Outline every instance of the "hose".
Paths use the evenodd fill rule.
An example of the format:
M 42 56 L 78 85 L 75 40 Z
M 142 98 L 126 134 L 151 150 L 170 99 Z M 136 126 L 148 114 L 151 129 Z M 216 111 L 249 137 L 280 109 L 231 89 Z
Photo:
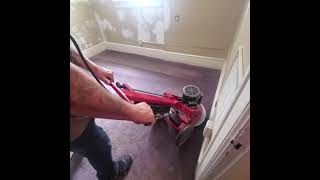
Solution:
M 70 33 L 70 38 L 75 46 L 77 50 L 77 51 L 85 65 L 90 72 L 96 80 L 102 87 L 106 89 L 106 88 L 100 81 L 93 72 L 92 70 L 85 59 L 76 41 L 72 35 Z

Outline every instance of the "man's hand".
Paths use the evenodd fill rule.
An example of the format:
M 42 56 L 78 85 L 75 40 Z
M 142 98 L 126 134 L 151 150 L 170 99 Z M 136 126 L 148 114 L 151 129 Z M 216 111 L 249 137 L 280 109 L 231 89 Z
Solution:
M 155 122 L 155 120 L 154 115 L 152 110 L 148 104 L 144 102 L 142 102 L 137 104 L 136 104 L 132 106 L 129 116 L 132 121 L 138 124 L 150 124 L 148 123 L 154 124 Z
M 101 66 L 97 66 L 99 65 L 95 66 L 94 70 L 93 70 L 98 79 L 99 79 L 106 83 L 106 84 L 110 85 L 110 81 L 113 82 L 114 80 L 113 72 L 112 71 Z
M 107 84 L 109 85 L 111 80 L 112 83 L 114 81 L 113 72 L 111 71 L 110 70 L 98 65 L 87 58 L 85 56 L 85 59 L 87 63 L 90 67 L 94 73 L 97 77 L 97 78 L 101 80 Z M 70 55 L 71 61 L 77 65 L 86 69 L 87 69 L 86 65 L 84 64 L 82 59 L 76 50 L 72 47 L 70 47 Z

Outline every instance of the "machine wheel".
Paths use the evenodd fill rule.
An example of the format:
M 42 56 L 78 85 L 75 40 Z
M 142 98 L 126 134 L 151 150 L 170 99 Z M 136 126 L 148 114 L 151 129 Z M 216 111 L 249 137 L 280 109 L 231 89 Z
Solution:
M 179 147 L 185 143 L 191 136 L 193 132 L 194 128 L 194 126 L 190 124 L 185 127 L 177 134 L 176 139 L 176 143 Z

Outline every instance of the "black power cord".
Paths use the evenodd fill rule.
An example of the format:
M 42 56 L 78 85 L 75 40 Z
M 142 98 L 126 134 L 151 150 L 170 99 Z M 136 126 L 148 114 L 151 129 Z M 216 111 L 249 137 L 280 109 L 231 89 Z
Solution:
M 70 33 L 70 38 L 75 46 L 77 50 L 77 51 L 85 65 L 90 72 L 94 77 L 99 84 L 104 88 L 106 89 L 106 88 L 100 81 L 93 72 L 92 70 L 86 61 L 76 41 L 72 35 Z

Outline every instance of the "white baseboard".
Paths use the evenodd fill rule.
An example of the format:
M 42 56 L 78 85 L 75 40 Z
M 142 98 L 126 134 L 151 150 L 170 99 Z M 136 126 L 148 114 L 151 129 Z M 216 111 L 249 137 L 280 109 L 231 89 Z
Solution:
M 108 42 L 104 42 L 97 45 L 87 49 L 83 51 L 84 55 L 89 58 L 103 51 L 108 49 L 110 50 L 128 53 L 140 55 L 149 57 L 156 58 L 168 61 L 192 65 L 196 66 L 209 68 L 213 69 L 217 69 L 221 70 L 223 65 L 224 59 L 211 57 L 193 55 L 180 53 L 170 52 L 163 50 L 148 48 L 121 44 Z
M 107 44 L 104 43 L 106 42 L 103 42 L 87 49 L 83 50 L 82 52 L 84 56 L 89 58 L 97 54 L 98 54 L 103 51 L 107 49 Z
M 221 70 L 223 65 L 224 59 L 218 58 L 209 57 L 193 55 L 180 53 L 171 52 L 163 50 L 148 48 L 129 45 L 117 44 L 119 43 L 104 42 L 106 45 L 107 49 L 128 53 L 151 57 L 173 62 L 182 63 L 197 66 L 209 68 L 213 69 L 217 69 Z

